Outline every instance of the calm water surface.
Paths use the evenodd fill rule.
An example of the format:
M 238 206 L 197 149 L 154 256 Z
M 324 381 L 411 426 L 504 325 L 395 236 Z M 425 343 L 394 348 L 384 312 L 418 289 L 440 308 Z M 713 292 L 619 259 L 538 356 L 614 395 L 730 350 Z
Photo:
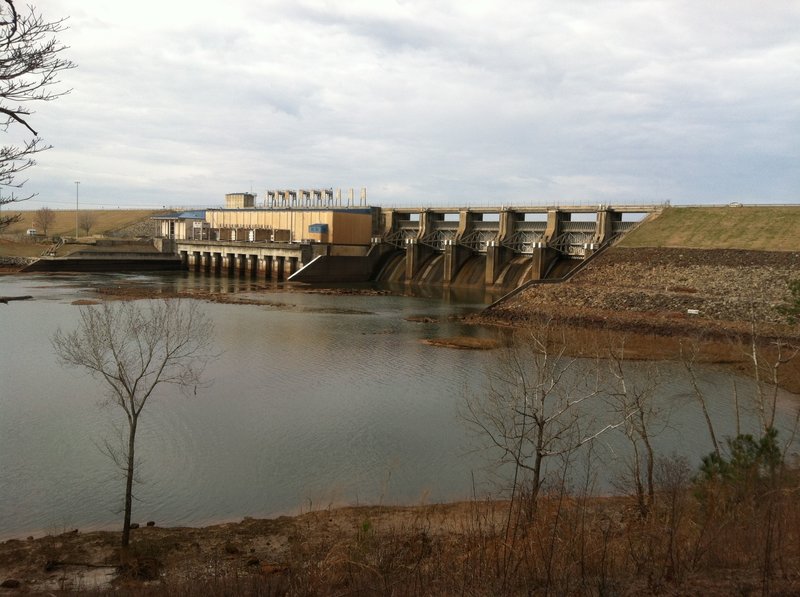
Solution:
M 76 299 L 93 297 L 92 288 L 112 284 L 136 284 L 173 289 L 199 287 L 267 300 L 267 305 L 204 304 L 203 309 L 215 321 L 217 347 L 223 352 L 205 371 L 213 384 L 188 398 L 167 387 L 149 403 L 141 419 L 138 440 L 142 484 L 137 486 L 134 521 L 156 520 L 160 525 L 193 525 L 248 516 L 266 516 L 337 504 L 430 502 L 468 498 L 473 491 L 486 492 L 491 466 L 490 453 L 479 448 L 457 415 L 465 392 L 479 392 L 495 356 L 492 352 L 450 350 L 424 345 L 421 339 L 467 334 L 487 334 L 446 320 L 448 315 L 477 309 L 480 305 L 448 302 L 439 299 L 390 296 L 336 296 L 282 292 L 253 286 L 248 281 L 178 274 L 170 276 L 0 276 L 0 296 L 32 294 L 36 299 L 0 306 L 0 538 L 77 528 L 86 529 L 118 526 L 122 479 L 98 446 L 117 437 L 122 423 L 113 408 L 102 406 L 103 386 L 79 371 L 58 366 L 49 341 L 56 329 L 74 330 L 79 308 L 71 304 Z M 698 411 L 690 398 L 689 387 L 663 363 L 669 382 L 662 386 L 659 399 L 671 412 L 669 424 L 658 438 L 660 451 L 686 454 L 696 463 L 710 448 Z M 713 396 L 711 407 L 724 432 L 732 433 L 731 377 L 708 368 L 702 372 L 702 383 Z M 604 456 L 612 469 L 623 444 L 612 439 L 604 441 Z M 442 323 L 425 324 L 406 321 L 407 316 L 440 316 Z M 795 397 L 781 395 L 782 415 L 788 421 Z M 600 479 L 600 486 L 610 487 L 610 479 Z

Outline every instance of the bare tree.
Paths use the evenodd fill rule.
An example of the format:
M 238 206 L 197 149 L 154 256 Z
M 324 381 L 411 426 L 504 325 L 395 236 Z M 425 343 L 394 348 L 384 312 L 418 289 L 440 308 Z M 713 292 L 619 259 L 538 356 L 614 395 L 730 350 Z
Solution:
M 127 422 L 127 440 L 120 458 L 111 453 L 124 471 L 126 480 L 122 547 L 129 545 L 133 486 L 136 465 L 135 442 L 140 415 L 151 397 L 163 394 L 156 389 L 169 383 L 185 391 L 200 385 L 204 367 L 210 357 L 209 351 L 213 334 L 213 324 L 201 311 L 196 302 L 186 303 L 176 300 L 106 303 L 97 307 L 81 307 L 78 329 L 68 333 L 58 330 L 51 341 L 62 365 L 83 368 L 93 377 L 105 383 L 106 400 L 124 411 Z
M 55 219 L 55 212 L 51 209 L 47 207 L 42 207 L 35 212 L 33 223 L 36 227 L 41 229 L 42 233 L 47 237 L 48 231 Z
M 649 367 L 641 382 L 632 381 L 626 373 L 624 343 L 618 349 L 609 351 L 608 365 L 611 373 L 608 401 L 612 409 L 624 423 L 621 428 L 630 446 L 632 454 L 629 460 L 629 474 L 634 486 L 637 503 L 641 517 L 646 517 L 653 505 L 655 497 L 655 478 L 656 456 L 652 440 L 665 424 L 654 402 L 655 392 L 660 382 L 658 369 L 653 365 Z
M 92 212 L 88 211 L 82 211 L 79 217 L 79 223 L 80 227 L 84 232 L 86 236 L 88 236 L 92 227 L 95 225 L 95 216 Z
M 19 180 L 18 175 L 35 164 L 34 155 L 49 148 L 28 121 L 28 117 L 33 113 L 25 104 L 53 100 L 69 91 L 54 91 L 60 72 L 74 67 L 73 63 L 60 56 L 66 47 L 58 42 L 54 35 L 65 30 L 64 19 L 48 22 L 30 6 L 23 13 L 19 13 L 13 0 L 1 0 L 0 5 L 0 128 L 8 132 L 12 125 L 21 125 L 31 136 L 17 145 L 10 144 L 0 147 L 0 206 L 28 199 L 34 195 L 18 196 L 15 191 L 24 185 L 25 180 Z M 0 230 L 20 219 L 18 214 L 0 217 Z
M 749 345 L 745 353 L 752 364 L 752 374 L 756 383 L 755 394 L 752 400 L 757 411 L 762 433 L 766 434 L 769 430 L 775 428 L 778 405 L 778 399 L 781 369 L 799 356 L 800 349 L 789 342 L 780 338 L 765 342 L 767 334 L 762 333 L 764 322 L 758 313 L 756 305 L 766 302 L 762 288 L 760 294 L 752 297 L 750 303 L 750 332 L 748 342 L 741 342 Z M 788 315 L 791 324 L 791 310 L 786 310 L 779 307 L 778 311 L 784 315 Z
M 543 489 L 549 462 L 554 459 L 564 465 L 557 485 L 561 493 L 565 492 L 566 475 L 578 450 L 605 432 L 622 425 L 624 421 L 601 423 L 592 413 L 591 400 L 603 398 L 604 386 L 598 359 L 576 359 L 567 355 L 567 342 L 563 334 L 550 320 L 517 331 L 488 372 L 486 386 L 482 392 L 467 396 L 462 415 L 469 425 L 494 448 L 500 462 L 514 467 L 509 507 L 506 520 L 502 567 L 503 588 L 514 573 L 518 530 L 526 533 L 529 526 L 512 519 L 515 512 L 531 524 L 538 512 L 539 496 Z
M 487 388 L 479 394 L 468 396 L 463 415 L 467 422 L 495 447 L 501 461 L 511 463 L 515 469 L 514 488 L 525 486 L 533 508 L 543 483 L 546 462 L 550 457 L 570 454 L 602 433 L 622 425 L 621 421 L 599 425 L 584 403 L 601 395 L 604 389 L 598 361 L 568 357 L 565 339 L 550 322 L 518 331 L 509 346 L 504 349 L 497 365 L 488 374 Z
M 719 459 L 722 454 L 720 445 L 708 407 L 705 395 L 701 388 L 696 371 L 697 364 L 700 352 L 699 341 L 690 342 L 686 346 L 682 341 L 680 344 L 680 358 L 692 387 L 693 393 L 701 408 L 709 435 L 713 448 L 715 457 Z M 737 406 L 736 410 L 737 422 L 739 417 L 738 406 L 738 394 L 735 394 Z

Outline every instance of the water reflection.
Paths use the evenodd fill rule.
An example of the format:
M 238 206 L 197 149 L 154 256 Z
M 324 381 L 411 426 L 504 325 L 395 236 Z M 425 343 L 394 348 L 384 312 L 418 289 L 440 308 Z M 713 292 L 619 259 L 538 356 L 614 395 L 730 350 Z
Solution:
M 226 272 L 219 274 L 191 271 L 127 274 L 49 274 L 28 276 L 33 280 L 39 280 L 49 288 L 58 287 L 77 290 L 82 289 L 94 290 L 114 286 L 145 289 L 154 293 L 182 293 L 199 292 L 226 294 L 236 294 L 248 292 L 274 292 L 330 289 L 365 290 L 384 291 L 399 296 L 427 299 L 462 305 L 484 305 L 492 302 L 504 295 L 506 291 L 486 289 L 482 287 L 446 287 L 439 285 L 407 285 L 399 283 L 329 284 L 307 285 L 278 280 Z

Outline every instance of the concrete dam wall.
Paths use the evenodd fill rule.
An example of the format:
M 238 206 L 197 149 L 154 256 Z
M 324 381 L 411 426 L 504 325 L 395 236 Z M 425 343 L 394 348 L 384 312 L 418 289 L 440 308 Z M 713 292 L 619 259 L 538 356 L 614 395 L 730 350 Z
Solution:
M 638 222 L 624 217 L 631 213 L 643 217 L 658 210 L 658 206 L 618 207 L 599 205 L 590 207 L 442 208 L 371 209 L 372 235 L 369 244 L 347 245 L 309 240 L 291 242 L 259 241 L 256 235 L 243 235 L 239 241 L 199 240 L 167 240 L 186 267 L 209 272 L 235 272 L 245 275 L 307 283 L 380 283 L 461 288 L 482 288 L 500 291 L 512 290 L 530 281 L 564 277 L 583 261 L 633 228 Z

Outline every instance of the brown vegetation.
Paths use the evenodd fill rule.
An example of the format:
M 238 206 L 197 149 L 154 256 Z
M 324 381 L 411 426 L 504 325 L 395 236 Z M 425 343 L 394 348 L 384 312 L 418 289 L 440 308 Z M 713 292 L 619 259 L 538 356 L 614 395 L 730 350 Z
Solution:
M 41 230 L 41 234 L 47 236 L 49 230 L 55 219 L 55 215 L 52 209 L 46 207 L 42 207 L 35 212 L 33 222 L 37 229 Z
M 78 226 L 86 230 L 80 220 L 80 215 L 91 219 L 90 229 L 94 230 L 96 234 L 107 234 L 145 220 L 161 212 L 160 210 L 119 209 L 115 210 L 88 210 L 80 209 L 78 213 L 79 217 Z M 76 230 L 76 210 L 70 209 L 51 211 L 53 218 L 47 232 L 51 236 L 63 236 L 74 237 Z M 37 211 L 18 210 L 12 214 L 20 216 L 18 220 L 2 231 L 4 236 L 7 240 L 13 239 L 18 235 L 23 235 L 28 228 L 36 228 L 35 221 Z M 5 255 L 0 248 L 0 255 Z
M 775 486 L 764 485 L 751 495 L 737 496 L 733 486 L 723 483 L 692 483 L 684 462 L 663 460 L 657 469 L 657 495 L 650 515 L 642 518 L 632 501 L 622 498 L 591 498 L 552 486 L 544 493 L 534 519 L 529 520 L 507 502 L 477 502 L 402 508 L 368 507 L 315 512 L 292 518 L 252 520 L 198 529 L 141 528 L 134 531 L 130 556 L 112 586 L 100 590 L 117 595 L 338 595 L 727 595 L 796 594 L 800 587 L 800 504 L 795 491 L 796 479 L 784 478 Z M 0 544 L 0 576 L 17 579 L 28 590 L 93 589 L 92 566 L 116 566 L 116 533 L 96 532 L 85 534 L 76 533 Z M 513 526 L 507 529 L 505 522 L 510 513 Z

